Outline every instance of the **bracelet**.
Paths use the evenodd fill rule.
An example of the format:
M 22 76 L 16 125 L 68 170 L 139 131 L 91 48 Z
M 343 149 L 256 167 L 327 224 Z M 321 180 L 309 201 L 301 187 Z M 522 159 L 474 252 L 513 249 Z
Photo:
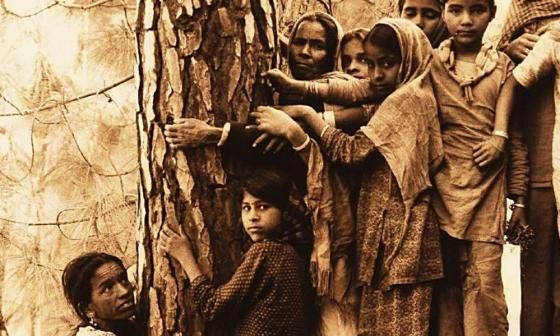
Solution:
M 221 136 L 217 144 L 218 147 L 220 147 L 224 145 L 227 140 L 231 127 L 231 123 L 227 122 L 223 127 Z
M 509 139 L 508 133 L 504 131 L 494 130 L 492 134 L 506 139 Z
M 335 118 L 334 111 L 325 111 L 323 114 L 323 118 L 325 122 L 331 126 L 336 127 L 336 122 Z
M 512 211 L 516 208 L 525 208 L 525 204 L 519 203 L 514 203 L 509 206 L 510 210 L 512 210 Z
M 306 135 L 306 140 L 300 145 L 296 147 L 292 146 L 293 149 L 297 152 L 301 151 L 302 150 L 308 146 L 310 142 L 310 138 L 309 135 Z
M 320 138 L 323 138 L 324 134 L 325 134 L 329 127 L 331 127 L 331 126 L 327 124 L 327 125 L 324 126 L 321 130 L 320 134 Z

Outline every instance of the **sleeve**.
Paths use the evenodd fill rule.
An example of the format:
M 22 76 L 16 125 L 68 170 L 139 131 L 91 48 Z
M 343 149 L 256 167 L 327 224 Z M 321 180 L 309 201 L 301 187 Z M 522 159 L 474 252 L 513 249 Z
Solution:
M 358 165 L 362 163 L 372 155 L 378 152 L 373 142 L 359 130 L 353 137 L 344 133 L 340 130 L 330 127 L 324 132 L 321 138 L 321 146 L 326 154 L 332 162 L 344 165 Z
M 306 95 L 323 100 L 328 103 L 342 105 L 352 105 L 361 104 L 368 101 L 374 95 L 371 91 L 368 79 L 354 80 L 346 80 L 334 78 L 329 78 L 326 83 L 322 82 L 307 82 Z
M 513 70 L 513 75 L 519 84 L 525 87 L 530 87 L 542 77 L 551 71 L 554 65 L 554 49 L 557 43 L 545 33 L 539 39 L 532 50 L 524 61 Z
M 510 140 L 508 148 L 509 154 L 509 159 L 507 169 L 507 185 L 508 197 L 512 199 L 518 196 L 526 196 L 528 191 L 529 179 L 529 169 L 528 150 L 524 141 L 520 123 L 520 118 L 519 113 L 513 113 L 510 128 Z
M 264 287 L 264 282 L 268 281 L 266 269 L 266 251 L 262 244 L 254 243 L 246 254 L 242 262 L 235 272 L 231 279 L 226 284 L 219 286 L 214 286 L 204 276 L 200 276 L 193 280 L 190 293 L 192 300 L 205 320 L 210 321 L 220 316 L 234 316 L 238 314 L 239 310 L 251 304 L 253 298 L 259 296 L 259 290 Z

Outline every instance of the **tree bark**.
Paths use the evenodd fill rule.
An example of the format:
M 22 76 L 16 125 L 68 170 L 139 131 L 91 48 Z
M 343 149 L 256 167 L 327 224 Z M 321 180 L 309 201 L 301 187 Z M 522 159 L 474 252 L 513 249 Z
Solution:
M 174 228 L 181 226 L 191 239 L 203 272 L 218 283 L 222 283 L 230 277 L 242 254 L 243 236 L 239 220 L 239 207 L 236 198 L 234 176 L 236 169 L 223 164 L 220 152 L 213 146 L 195 149 L 173 151 L 166 145 L 163 134 L 164 125 L 177 117 L 194 117 L 218 125 L 230 120 L 245 120 L 252 107 L 271 102 L 268 91 L 258 80 L 260 73 L 278 64 L 277 25 L 275 0 L 164 0 L 139 0 L 136 30 L 137 46 L 137 62 L 136 71 L 139 103 L 137 117 L 140 170 L 138 238 L 139 302 L 141 310 L 138 317 L 147 335 L 220 335 L 231 327 L 206 325 L 197 315 L 187 297 L 188 285 L 180 266 L 158 250 L 159 234 L 164 224 Z

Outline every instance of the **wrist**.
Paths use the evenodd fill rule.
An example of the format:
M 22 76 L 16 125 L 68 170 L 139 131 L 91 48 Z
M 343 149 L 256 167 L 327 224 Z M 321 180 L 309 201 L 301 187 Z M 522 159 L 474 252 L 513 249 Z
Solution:
M 291 143 L 293 147 L 300 147 L 305 142 L 307 138 L 305 133 L 298 124 L 294 122 L 295 123 L 290 123 L 290 125 L 287 129 L 286 133 L 284 135 L 285 138 Z
M 219 127 L 210 126 L 204 137 L 205 143 L 210 144 L 217 144 L 219 143 L 221 138 L 224 131 L 224 129 Z M 226 140 L 222 141 L 225 142 L 225 141 Z M 229 129 L 228 132 L 229 134 Z

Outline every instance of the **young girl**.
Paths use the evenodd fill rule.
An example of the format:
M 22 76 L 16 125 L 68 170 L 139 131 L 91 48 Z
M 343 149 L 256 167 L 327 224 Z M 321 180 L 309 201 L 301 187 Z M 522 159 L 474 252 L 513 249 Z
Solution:
M 356 78 L 361 79 L 367 78 L 368 74 L 368 68 L 364 58 L 363 41 L 368 32 L 368 30 L 364 28 L 356 28 L 345 33 L 340 42 L 339 53 L 340 69 L 344 72 Z
M 179 261 L 191 283 L 190 294 L 201 315 L 208 321 L 216 321 L 231 329 L 234 335 L 254 336 L 278 335 L 293 336 L 310 335 L 312 324 L 310 320 L 310 287 L 306 270 L 306 256 L 300 255 L 298 241 L 304 238 L 302 232 L 297 233 L 282 222 L 282 214 L 287 205 L 291 187 L 291 180 L 277 170 L 265 169 L 257 169 L 244 181 L 241 217 L 243 226 L 253 243 L 229 282 L 220 286 L 215 286 L 202 274 L 194 256 L 188 237 L 167 227 L 162 231 L 161 242 L 162 248 Z
M 442 17 L 443 3 L 439 0 L 399 0 L 398 2 L 400 17 L 414 22 L 426 35 L 429 39 L 433 47 L 437 48 L 442 41 L 449 37 L 449 34 L 443 21 Z
M 420 29 L 410 22 L 402 19 L 384 19 L 375 25 L 364 41 L 365 57 L 369 67 L 369 81 L 377 90 L 377 95 L 373 100 L 381 104 L 367 125 L 352 137 L 328 125 L 310 107 L 294 106 L 283 108 L 293 116 L 303 118 L 319 138 L 321 148 L 331 161 L 338 164 L 362 167 L 362 178 L 357 217 L 358 232 L 357 253 L 358 262 L 357 277 L 362 289 L 359 317 L 359 335 L 427 335 L 430 311 L 433 280 L 443 277 L 437 225 L 430 210 L 430 185 L 429 172 L 441 159 L 442 151 L 436 107 L 428 71 L 431 58 L 430 43 Z M 305 156 L 312 157 L 316 145 L 296 122 L 283 112 L 270 107 L 261 107 L 251 114 L 257 119 L 260 130 L 285 137 Z M 309 159 L 308 164 L 310 172 L 317 169 Z

